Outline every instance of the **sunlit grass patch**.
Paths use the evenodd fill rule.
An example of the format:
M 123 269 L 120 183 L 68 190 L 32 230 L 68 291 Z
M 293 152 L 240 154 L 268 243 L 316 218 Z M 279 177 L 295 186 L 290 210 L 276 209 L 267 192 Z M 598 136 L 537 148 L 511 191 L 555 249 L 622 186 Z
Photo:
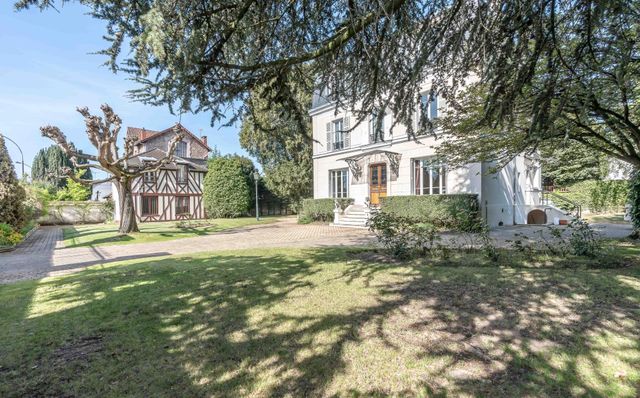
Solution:
M 96 246 L 154 242 L 171 240 L 206 235 L 234 228 L 249 226 L 259 224 L 267 224 L 277 221 L 278 217 L 264 217 L 259 221 L 251 217 L 242 217 L 244 218 L 203 220 L 201 225 L 191 227 L 187 226 L 179 226 L 177 222 L 152 222 L 139 224 L 140 232 L 123 235 L 118 234 L 118 225 L 114 223 L 69 226 L 63 228 L 63 235 L 65 247 Z
M 493 396 L 585 396 L 636 397 L 640 380 L 640 343 L 636 337 L 640 322 L 640 268 L 636 265 L 621 269 L 532 268 L 477 265 L 473 256 L 455 267 L 423 261 L 389 263 L 359 256 L 357 251 L 334 249 L 268 249 L 235 251 L 128 261 L 64 276 L 0 286 L 0 396 L 273 396 Z

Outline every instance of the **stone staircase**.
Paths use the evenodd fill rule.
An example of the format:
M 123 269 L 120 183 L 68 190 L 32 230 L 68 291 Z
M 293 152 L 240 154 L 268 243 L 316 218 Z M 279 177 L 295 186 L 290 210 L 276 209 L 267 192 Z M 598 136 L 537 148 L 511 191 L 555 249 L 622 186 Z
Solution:
M 364 229 L 368 228 L 366 224 L 369 217 L 369 212 L 367 207 L 363 205 L 355 205 L 355 204 L 347 207 L 343 212 L 336 210 L 334 217 L 334 222 L 330 225 L 340 227 L 355 228 L 359 228 Z

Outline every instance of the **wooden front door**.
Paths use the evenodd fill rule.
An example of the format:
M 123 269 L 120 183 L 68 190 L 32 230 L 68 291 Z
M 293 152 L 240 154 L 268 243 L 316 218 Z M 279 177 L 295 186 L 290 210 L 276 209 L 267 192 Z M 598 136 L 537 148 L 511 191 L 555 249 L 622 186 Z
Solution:
M 387 173 L 386 164 L 376 164 L 370 166 L 369 171 L 369 177 L 370 203 L 373 205 L 379 205 L 381 197 L 385 197 L 387 194 Z

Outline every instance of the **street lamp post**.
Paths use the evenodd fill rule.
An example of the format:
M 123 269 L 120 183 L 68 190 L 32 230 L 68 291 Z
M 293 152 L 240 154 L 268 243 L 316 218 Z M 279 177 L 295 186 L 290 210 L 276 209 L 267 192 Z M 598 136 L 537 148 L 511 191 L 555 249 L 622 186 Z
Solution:
M 21 161 L 17 161 L 16 164 L 20 164 L 22 165 L 23 173 L 23 177 L 25 181 L 28 181 L 28 179 L 24 173 L 24 168 L 25 166 L 29 168 L 30 169 L 32 169 L 32 166 Z
M 254 178 L 255 186 L 255 200 L 256 216 L 256 220 L 260 222 L 259 209 L 258 186 L 258 181 L 260 177 L 259 171 L 255 170 L 253 174 Z
M 21 162 L 19 162 L 22 166 L 22 171 L 21 178 L 24 178 L 25 174 L 24 169 L 24 160 L 23 153 L 19 145 L 13 140 L 5 135 L 1 133 L 0 132 L 0 136 L 1 136 L 6 139 L 15 144 L 18 149 L 20 153 L 21 157 Z

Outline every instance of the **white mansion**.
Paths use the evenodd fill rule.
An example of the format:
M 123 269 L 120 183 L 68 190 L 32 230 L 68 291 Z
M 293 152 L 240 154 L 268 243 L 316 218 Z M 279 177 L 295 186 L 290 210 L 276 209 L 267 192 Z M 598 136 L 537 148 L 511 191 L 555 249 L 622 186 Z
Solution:
M 353 198 L 356 202 L 345 211 L 347 217 L 350 212 L 362 214 L 365 203 L 378 204 L 380 197 L 395 195 L 431 195 L 465 193 L 477 194 L 482 215 L 490 226 L 551 222 L 555 218 L 566 218 L 565 213 L 552 206 L 542 204 L 542 187 L 541 168 L 535 158 L 522 155 L 515 158 L 498 173 L 489 174 L 491 164 L 471 163 L 462 168 L 450 169 L 446 164 L 436 163 L 434 146 L 438 144 L 434 137 L 424 136 L 417 140 L 409 139 L 403 126 L 396 124 L 391 135 L 392 116 L 387 114 L 381 122 L 384 141 L 376 141 L 373 133 L 374 119 L 363 122 L 351 130 L 353 118 L 345 111 L 336 112 L 335 104 L 318 94 L 314 94 L 311 111 L 313 132 L 314 198 Z M 426 118 L 433 119 L 446 110 L 446 103 L 437 97 L 430 100 L 426 89 L 421 106 L 416 106 L 416 112 L 427 112 Z

